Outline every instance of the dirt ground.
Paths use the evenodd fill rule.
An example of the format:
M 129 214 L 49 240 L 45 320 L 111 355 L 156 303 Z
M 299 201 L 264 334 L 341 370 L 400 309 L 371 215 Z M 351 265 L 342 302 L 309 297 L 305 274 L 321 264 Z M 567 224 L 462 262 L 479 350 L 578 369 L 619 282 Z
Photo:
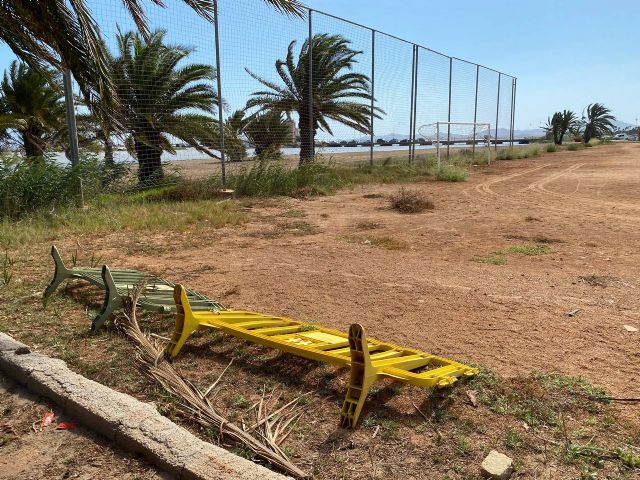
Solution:
M 319 479 L 350 478 L 478 478 L 480 462 L 490 447 L 505 451 L 516 459 L 520 479 L 588 479 L 592 468 L 601 472 L 597 478 L 639 478 L 627 467 L 576 463 L 559 446 L 554 457 L 548 451 L 575 438 L 584 448 L 602 440 L 602 447 L 640 449 L 640 416 L 636 405 L 598 406 L 559 402 L 559 391 L 547 388 L 554 374 L 580 376 L 605 388 L 615 397 L 640 397 L 640 334 L 624 327 L 640 328 L 639 272 L 640 180 L 640 144 L 617 144 L 544 155 L 534 159 L 497 162 L 490 166 L 474 167 L 467 182 L 447 183 L 430 180 L 405 186 L 424 193 L 436 207 L 420 214 L 401 214 L 389 208 L 388 196 L 398 191 L 399 185 L 366 185 L 325 197 L 243 200 L 238 206 L 249 219 L 240 227 L 146 234 L 121 232 L 101 237 L 86 235 L 54 239 L 67 259 L 78 248 L 81 265 L 91 258 L 100 258 L 114 267 L 129 267 L 150 271 L 216 298 L 227 307 L 256 310 L 346 330 L 353 321 L 364 325 L 369 336 L 486 367 L 506 379 L 460 386 L 444 403 L 420 389 L 385 385 L 367 401 L 360 430 L 348 433 L 336 427 L 341 400 L 348 380 L 346 370 L 303 362 L 217 334 L 197 334 L 188 342 L 176 364 L 188 378 L 205 389 L 234 358 L 215 402 L 232 419 L 240 419 L 265 389 L 276 388 L 287 400 L 309 390 L 315 393 L 308 411 L 286 446 L 296 461 Z M 45 243 L 14 252 L 19 264 L 20 297 L 14 302 L 24 315 L 0 314 L 0 324 L 18 339 L 66 360 L 84 375 L 157 404 L 162 412 L 206 436 L 178 413 L 174 402 L 122 367 L 124 358 L 131 358 L 131 348 L 111 326 L 98 336 L 88 334 L 90 312 L 100 304 L 80 291 L 57 294 L 44 313 L 33 295 L 45 285 L 52 270 Z M 164 338 L 171 333 L 172 320 L 149 319 L 142 324 Z M 466 399 L 466 388 L 479 390 L 483 407 L 473 408 Z M 535 371 L 544 372 L 544 383 L 526 380 Z M 538 412 L 552 402 L 554 414 Z M 430 418 L 426 423 L 418 408 Z
M 170 478 L 156 470 L 146 462 L 137 458 L 118 448 L 100 436 L 79 426 L 72 430 L 59 430 L 55 428 L 59 423 L 70 421 L 59 408 L 32 394 L 0 375 L 0 479 L 13 480 L 45 479 L 71 479 L 90 480 L 98 478 L 114 478 L 130 480 L 157 480 Z M 42 427 L 42 418 L 48 412 L 53 412 L 57 417 L 51 426 Z
M 257 204 L 250 209 L 257 217 L 246 229 L 222 231 L 216 238 L 191 238 L 186 248 L 157 247 L 158 238 L 130 256 L 102 241 L 98 253 L 115 265 L 125 265 L 156 271 L 217 298 L 230 291 L 234 292 L 222 301 L 228 307 L 251 309 L 315 321 L 345 331 L 351 322 L 361 322 L 372 336 L 490 367 L 508 376 L 536 369 L 583 376 L 610 389 L 617 395 L 640 397 L 640 334 L 627 332 L 622 325 L 640 326 L 640 275 L 637 266 L 640 262 L 640 144 L 604 146 L 579 152 L 564 152 L 524 161 L 507 161 L 476 169 L 466 183 L 429 182 L 411 186 L 432 198 L 437 208 L 419 215 L 402 215 L 388 209 L 385 196 L 397 191 L 397 185 L 368 186 L 313 200 L 284 200 L 268 209 Z M 553 253 L 537 256 L 509 255 L 506 266 L 472 261 L 476 257 L 514 245 L 534 243 L 547 243 Z M 270 217 L 288 213 L 299 217 L 302 235 L 281 235 Z M 400 248 L 390 250 L 343 240 L 347 236 L 389 237 L 399 242 Z M 581 309 L 575 317 L 567 317 L 567 311 Z

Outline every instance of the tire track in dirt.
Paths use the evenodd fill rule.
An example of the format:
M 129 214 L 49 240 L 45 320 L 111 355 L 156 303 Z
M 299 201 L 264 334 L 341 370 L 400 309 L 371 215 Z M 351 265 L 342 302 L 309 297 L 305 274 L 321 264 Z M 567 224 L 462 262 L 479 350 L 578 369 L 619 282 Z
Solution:
M 619 223 L 635 227 L 640 220 L 640 216 L 621 215 L 610 212 L 585 211 L 585 206 L 592 207 L 627 208 L 636 212 L 640 211 L 640 206 L 594 199 L 582 198 L 577 198 L 573 195 L 566 194 L 550 190 L 547 185 L 558 179 L 571 174 L 586 164 L 581 162 L 569 166 L 558 172 L 552 172 L 547 174 L 542 178 L 535 179 L 525 187 L 519 189 L 513 194 L 496 192 L 493 187 L 502 184 L 508 191 L 510 181 L 529 175 L 538 173 L 542 169 L 556 166 L 548 163 L 521 171 L 489 180 L 476 185 L 473 189 L 468 189 L 463 192 L 470 197 L 470 190 L 485 197 L 484 202 L 493 202 L 497 199 L 516 207 L 541 209 L 558 214 L 567 215 L 579 215 L 600 220 L 615 220 Z M 565 200 L 570 200 L 574 205 L 565 202 L 562 206 L 557 206 L 541 203 L 530 196 L 532 192 L 540 194 L 543 200 L 553 197 Z

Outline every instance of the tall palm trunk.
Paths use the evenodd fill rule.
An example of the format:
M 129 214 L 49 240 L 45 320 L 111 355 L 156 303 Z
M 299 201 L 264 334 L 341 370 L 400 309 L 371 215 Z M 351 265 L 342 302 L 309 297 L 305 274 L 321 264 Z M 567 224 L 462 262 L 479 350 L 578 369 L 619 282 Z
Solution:
M 23 146 L 25 150 L 25 155 L 28 157 L 40 157 L 44 155 L 44 149 L 42 145 L 34 139 L 39 135 L 26 131 L 21 132 Z
M 300 137 L 300 156 L 299 165 L 302 165 L 315 159 L 315 144 L 314 140 L 317 129 L 317 122 L 313 122 L 314 125 L 310 125 L 308 115 L 308 113 L 300 111 L 300 119 L 298 125 Z
M 163 170 L 161 160 L 162 148 L 154 146 L 135 140 L 135 150 L 139 166 L 138 169 L 138 177 L 140 185 L 147 186 L 160 179 L 163 177 Z
M 113 142 L 109 134 L 105 134 L 104 145 L 104 162 L 106 167 L 113 167 L 115 163 L 114 160 L 114 149 Z

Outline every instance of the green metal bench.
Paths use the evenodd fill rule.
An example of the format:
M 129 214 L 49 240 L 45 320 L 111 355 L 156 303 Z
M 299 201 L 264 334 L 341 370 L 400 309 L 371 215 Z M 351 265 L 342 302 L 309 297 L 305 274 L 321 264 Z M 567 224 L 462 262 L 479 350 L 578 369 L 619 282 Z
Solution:
M 160 313 L 176 313 L 176 307 L 173 295 L 175 284 L 154 275 L 138 270 L 123 269 L 111 270 L 105 265 L 101 268 L 66 267 L 55 244 L 51 249 L 51 255 L 54 261 L 55 267 L 54 277 L 43 293 L 43 298 L 45 302 L 55 291 L 62 282 L 68 279 L 83 279 L 105 291 L 105 297 L 100 311 L 92 323 L 91 330 L 95 332 L 109 319 L 115 310 L 122 307 L 124 298 L 128 297 L 136 285 L 144 282 L 145 287 L 138 301 L 138 307 L 150 311 Z M 189 289 L 187 294 L 191 303 L 196 311 L 219 311 L 225 309 L 221 304 L 201 294 Z

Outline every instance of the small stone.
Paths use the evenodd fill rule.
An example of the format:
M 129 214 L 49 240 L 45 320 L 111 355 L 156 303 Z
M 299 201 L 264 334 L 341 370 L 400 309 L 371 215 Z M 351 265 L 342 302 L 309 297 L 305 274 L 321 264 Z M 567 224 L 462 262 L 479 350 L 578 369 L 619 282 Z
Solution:
M 638 329 L 630 325 L 624 325 L 625 330 L 629 332 L 637 332 L 638 330 Z
M 484 477 L 494 480 L 508 480 L 513 472 L 512 459 L 505 455 L 494 450 L 491 450 L 487 456 L 483 461 L 481 467 L 482 473 Z

